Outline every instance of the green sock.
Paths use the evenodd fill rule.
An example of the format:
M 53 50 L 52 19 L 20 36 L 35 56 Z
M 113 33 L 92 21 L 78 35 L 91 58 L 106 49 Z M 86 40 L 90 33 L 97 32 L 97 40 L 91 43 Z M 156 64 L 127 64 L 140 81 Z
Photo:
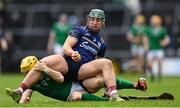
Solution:
M 123 89 L 134 89 L 134 83 L 132 83 L 129 81 L 116 79 L 117 88 L 118 90 Z
M 85 101 L 109 101 L 109 98 L 101 97 L 91 94 L 85 93 L 84 95 L 83 93 L 81 99 Z

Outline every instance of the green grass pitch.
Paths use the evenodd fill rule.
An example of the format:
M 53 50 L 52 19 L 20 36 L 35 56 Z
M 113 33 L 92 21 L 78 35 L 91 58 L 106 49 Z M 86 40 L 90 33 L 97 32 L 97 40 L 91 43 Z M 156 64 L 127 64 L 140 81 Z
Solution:
M 5 88 L 9 87 L 10 88 L 16 88 L 19 84 L 23 78 L 23 76 L 21 75 L 6 75 L 2 74 L 4 75 L 0 75 L 0 107 L 141 107 L 180 107 L 180 77 L 163 77 L 162 81 L 160 82 L 156 82 L 152 83 L 148 82 L 148 90 L 147 92 L 143 92 L 136 90 L 130 89 L 132 90 L 123 90 L 119 91 L 119 94 L 124 95 L 133 95 L 137 96 L 140 95 L 145 96 L 158 95 L 164 92 L 168 92 L 173 94 L 175 96 L 175 100 L 171 101 L 172 100 L 133 100 L 122 102 L 94 102 L 96 101 L 90 102 L 64 102 L 49 98 L 42 95 L 36 92 L 33 95 L 30 103 L 26 105 L 21 105 L 16 103 L 9 97 L 5 94 Z M 133 74 L 124 74 L 122 75 L 118 75 L 118 78 L 120 78 L 132 81 L 133 82 L 134 82 L 138 79 L 138 75 Z M 103 89 L 96 94 L 100 96 L 103 94 L 103 93 Z

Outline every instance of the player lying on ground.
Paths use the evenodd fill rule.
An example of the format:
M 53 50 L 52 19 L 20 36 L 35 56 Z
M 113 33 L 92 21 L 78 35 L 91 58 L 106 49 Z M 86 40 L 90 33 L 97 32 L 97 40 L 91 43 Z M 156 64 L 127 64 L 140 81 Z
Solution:
M 103 58 L 105 54 L 105 50 L 106 50 L 105 44 L 101 36 L 100 35 L 100 30 L 104 27 L 105 23 L 105 16 L 104 11 L 103 11 L 99 9 L 92 9 L 90 13 L 88 14 L 87 18 L 87 22 L 86 26 L 77 27 L 70 31 L 69 35 L 63 47 L 64 49 L 64 56 L 60 55 L 54 55 L 46 57 L 41 60 L 41 62 L 43 62 L 49 67 L 54 66 L 54 70 L 56 71 L 67 80 L 78 81 L 84 80 L 88 78 L 94 77 L 99 74 L 102 74 L 103 78 L 105 82 L 106 88 L 105 90 L 106 94 L 116 100 L 121 100 L 117 94 L 115 73 L 113 69 L 112 63 L 110 60 Z M 26 75 L 26 77 L 21 84 L 21 88 L 19 92 L 21 94 L 29 87 L 34 83 L 36 83 L 40 78 L 42 74 L 42 72 L 38 72 L 37 70 L 33 69 Z M 64 79 L 62 78 L 61 83 Z
M 43 63 L 39 62 L 37 64 L 37 58 L 33 56 L 29 56 L 25 58 L 24 58 L 21 63 L 21 72 L 24 73 L 28 73 L 35 65 L 35 68 L 43 72 L 43 73 L 40 80 L 35 84 L 28 89 L 25 90 L 25 92 L 23 92 L 22 96 L 16 92 L 8 88 L 6 90 L 7 94 L 13 98 L 17 103 L 28 103 L 30 100 L 32 93 L 34 90 L 39 92 L 44 95 L 52 98 L 64 101 L 86 100 L 91 101 L 89 100 L 100 101 L 109 101 L 109 98 L 106 98 L 100 97 L 90 94 L 89 93 L 94 93 L 98 91 L 100 89 L 105 86 L 103 78 L 100 76 L 95 77 L 87 79 L 80 83 L 76 82 L 69 81 L 65 81 L 62 83 L 61 83 L 57 81 L 58 77 L 57 77 L 59 73 L 55 73 L 57 72 L 53 70 L 48 67 Z M 119 80 L 117 79 L 116 81 L 118 90 L 119 89 L 137 89 L 145 91 L 147 88 L 146 82 L 142 82 L 142 80 L 138 80 L 138 82 L 134 84 L 124 80 Z M 49 72 L 44 71 L 44 68 L 48 68 L 49 70 Z M 61 80 L 61 77 L 59 77 L 59 80 Z M 87 91 L 89 92 L 88 94 Z

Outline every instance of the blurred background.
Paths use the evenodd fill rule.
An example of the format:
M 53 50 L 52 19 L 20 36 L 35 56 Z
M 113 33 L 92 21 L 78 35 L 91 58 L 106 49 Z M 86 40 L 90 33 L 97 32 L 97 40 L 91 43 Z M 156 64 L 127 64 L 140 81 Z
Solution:
M 51 29 L 53 25 L 58 19 L 60 14 L 65 13 L 68 17 L 68 23 L 73 26 L 86 24 L 86 16 L 92 8 L 99 8 L 105 11 L 106 17 L 106 23 L 105 27 L 102 31 L 103 38 L 107 44 L 107 50 L 106 57 L 113 60 L 114 66 L 117 72 L 124 72 L 127 70 L 123 67 L 132 57 L 130 47 L 131 43 L 127 39 L 126 35 L 130 27 L 133 22 L 136 15 L 141 14 L 146 18 L 146 24 L 149 24 L 150 17 L 154 14 L 161 16 L 162 20 L 162 25 L 167 28 L 170 39 L 170 44 L 165 47 L 165 57 L 162 62 L 162 66 L 161 67 L 164 75 L 180 75 L 180 10 L 180 0 L 0 0 L 0 27 L 1 49 L 1 73 L 19 73 L 19 68 L 20 60 L 26 56 L 30 55 L 34 55 L 40 58 L 52 54 L 47 51 L 48 41 Z

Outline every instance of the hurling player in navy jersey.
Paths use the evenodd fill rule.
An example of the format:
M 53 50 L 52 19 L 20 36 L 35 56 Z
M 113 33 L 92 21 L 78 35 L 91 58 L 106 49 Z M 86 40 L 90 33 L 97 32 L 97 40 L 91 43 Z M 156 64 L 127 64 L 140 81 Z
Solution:
M 87 22 L 86 26 L 76 27 L 72 29 L 69 33 L 68 37 L 65 42 L 63 47 L 64 51 L 64 55 L 53 55 L 45 57 L 39 61 L 44 63 L 49 67 L 54 66 L 53 70 L 54 70 L 59 73 L 57 77 L 59 77 L 62 79 L 58 82 L 63 82 L 64 80 L 75 81 L 82 81 L 88 78 L 90 78 L 100 74 L 102 74 L 106 87 L 105 94 L 106 95 L 110 97 L 116 101 L 124 101 L 117 94 L 115 73 L 113 69 L 112 62 L 104 57 L 106 48 L 105 44 L 101 36 L 100 35 L 100 31 L 105 25 L 105 15 L 103 10 L 97 9 L 92 9 L 88 15 L 87 16 Z M 19 88 L 15 90 L 15 92 L 21 94 L 28 88 L 33 85 L 33 84 L 38 82 L 42 75 L 42 71 L 39 70 L 35 68 L 36 66 L 30 70 L 21 84 Z M 45 67 L 44 72 L 48 73 L 50 69 L 51 68 L 46 68 Z

